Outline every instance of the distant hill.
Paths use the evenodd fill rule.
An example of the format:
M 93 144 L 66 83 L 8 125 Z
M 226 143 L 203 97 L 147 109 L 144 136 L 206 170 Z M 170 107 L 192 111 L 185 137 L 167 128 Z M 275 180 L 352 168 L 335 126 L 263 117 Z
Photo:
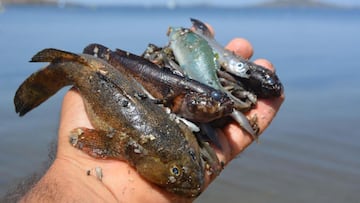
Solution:
M 57 4 L 57 0 L 0 0 L 0 3 L 5 4 Z
M 274 0 L 272 1 L 266 2 L 258 4 L 255 6 L 264 7 L 270 7 L 274 8 L 279 7 L 304 7 L 309 8 L 307 7 L 320 8 L 337 8 L 341 6 L 335 4 L 327 3 L 321 1 L 315 0 Z
M 327 3 L 326 3 L 321 0 L 266 0 L 268 1 L 263 0 L 266 2 L 255 4 L 253 4 L 249 6 L 244 6 L 247 7 L 252 7 L 275 8 L 286 8 L 290 7 L 311 8 L 348 8 L 343 6 L 335 4 Z M 3 5 L 10 4 L 43 4 L 58 5 L 59 1 L 60 0 L 0 0 L 0 8 L 3 3 Z M 177 8 L 181 7 L 186 8 L 194 7 L 205 8 L 211 8 L 212 6 L 211 4 L 205 3 L 201 3 L 199 4 L 183 6 L 185 5 L 178 5 L 176 6 Z M 66 3 L 66 5 L 79 6 L 83 6 L 87 4 Z M 175 8 L 175 4 L 173 5 L 164 5 L 168 8 L 174 7 Z M 153 6 L 155 7 L 153 8 L 159 7 L 163 7 L 163 5 Z M 225 7 L 228 8 L 239 8 L 237 7 Z M 133 7 L 137 7 L 139 6 L 135 6 Z M 360 7 L 355 7 L 358 8 Z

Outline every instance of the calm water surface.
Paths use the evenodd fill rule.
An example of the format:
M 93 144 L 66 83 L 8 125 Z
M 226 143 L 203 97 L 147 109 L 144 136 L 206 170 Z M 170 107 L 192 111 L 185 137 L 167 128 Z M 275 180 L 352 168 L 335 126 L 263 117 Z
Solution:
M 61 99 L 67 88 L 21 119 L 15 114 L 12 100 L 17 87 L 30 74 L 43 65 L 27 63 L 33 54 L 44 48 L 52 47 L 80 53 L 86 45 L 93 42 L 101 43 L 112 48 L 117 47 L 140 54 L 149 42 L 164 46 L 167 40 L 165 34 L 168 26 L 190 26 L 189 17 L 199 18 L 213 25 L 218 41 L 225 44 L 234 37 L 241 36 L 251 41 L 255 50 L 254 58 L 266 57 L 274 63 L 285 86 L 287 99 L 277 117 L 261 138 L 259 144 L 254 144 L 227 167 L 220 176 L 196 202 L 217 202 L 225 200 L 232 202 L 357 202 L 360 198 L 360 132 L 358 127 L 360 119 L 360 87 L 358 78 L 360 74 L 359 50 L 360 44 L 360 10 L 252 9 L 226 10 L 217 9 L 135 9 L 107 8 L 101 9 L 71 8 L 61 9 L 49 7 L 8 7 L 0 15 L 0 164 L 0 195 L 5 194 L 7 188 L 31 173 L 39 170 L 47 159 L 49 144 L 56 136 Z

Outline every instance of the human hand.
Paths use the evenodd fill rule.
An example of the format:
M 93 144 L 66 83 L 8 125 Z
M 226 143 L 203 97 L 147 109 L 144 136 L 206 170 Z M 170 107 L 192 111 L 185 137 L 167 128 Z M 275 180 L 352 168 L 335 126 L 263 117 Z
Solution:
M 248 147 L 254 140 L 254 138 L 239 126 L 237 122 L 233 121 L 226 125 L 223 129 L 218 129 L 217 132 L 220 144 L 223 148 L 220 150 L 215 148 L 216 153 L 220 161 L 226 165 L 233 159 Z M 282 96 L 268 99 L 258 99 L 255 107 L 245 114 L 248 118 L 252 118 L 256 114 L 259 130 L 259 135 L 261 135 L 267 127 L 268 127 L 278 111 L 285 98 L 284 92 L 280 95 Z M 245 39 L 241 38 L 235 38 L 227 44 L 225 48 L 246 59 L 250 59 L 253 54 L 253 48 L 249 41 Z M 270 70 L 275 71 L 273 64 L 269 61 L 265 59 L 258 59 L 253 62 L 264 67 Z M 208 24 L 206 24 L 212 34 L 215 35 L 213 28 Z M 212 177 L 207 180 L 208 184 L 216 177 Z
M 114 160 L 108 160 L 96 159 L 71 146 L 69 142 L 69 132 L 73 129 L 79 127 L 93 128 L 86 113 L 83 101 L 79 94 L 75 89 L 71 89 L 64 97 L 60 121 L 59 131 L 58 150 L 54 163 L 39 184 L 44 183 L 48 183 L 48 188 L 54 187 L 54 195 L 61 194 L 61 198 L 73 198 L 83 201 L 113 201 L 136 202 L 147 200 L 158 202 L 190 202 L 193 200 L 180 197 L 168 192 L 145 180 L 130 166 L 125 162 Z M 242 130 L 236 122 L 231 122 L 222 129 L 217 130 L 222 150 L 215 149 L 219 160 L 227 164 L 235 157 L 250 145 L 253 141 L 252 137 Z M 246 114 L 249 116 L 256 114 L 258 118 L 258 125 L 260 129 L 260 134 L 265 130 L 278 111 L 284 99 L 284 95 L 271 99 L 259 99 L 256 107 Z M 253 53 L 252 45 L 247 41 L 243 39 L 238 38 L 231 41 L 226 47 L 245 58 L 250 58 Z M 272 64 L 268 61 L 264 59 L 254 61 L 258 64 L 273 70 Z M 101 168 L 103 173 L 103 177 L 101 181 L 95 176 L 95 167 Z M 215 177 L 207 174 L 205 184 L 209 185 Z M 52 184 L 56 179 L 56 185 Z
M 224 162 L 226 166 L 232 159 L 233 159 L 248 147 L 254 140 L 253 136 L 244 131 L 234 120 L 226 125 L 223 129 L 219 129 L 217 132 L 221 146 L 222 146 L 222 150 L 215 149 L 218 157 L 220 161 Z M 273 98 L 265 99 L 258 99 L 255 107 L 245 114 L 249 119 L 256 115 L 259 129 L 259 135 L 261 135 L 267 127 L 268 127 L 278 111 L 285 98 L 284 92 L 282 92 L 281 96 Z M 235 38 L 225 47 L 232 51 L 236 54 L 244 58 L 249 59 L 253 54 L 253 49 L 250 43 L 246 39 L 240 38 Z M 254 61 L 255 63 L 273 71 L 275 71 L 274 67 L 272 63 L 265 59 L 258 59 Z
M 82 167 L 83 173 L 87 170 L 92 169 L 98 166 L 103 169 L 104 177 L 101 183 L 118 199 L 127 199 L 133 201 L 137 198 L 156 199 L 163 202 L 172 201 L 177 197 L 164 191 L 148 182 L 138 175 L 135 170 L 124 162 L 109 160 L 100 160 L 89 157 L 71 146 L 68 142 L 68 133 L 73 129 L 80 126 L 92 128 L 91 124 L 85 112 L 82 100 L 80 96 L 75 90 L 71 90 L 66 95 L 64 101 L 59 134 L 59 150 L 58 157 L 70 162 L 75 163 Z M 219 139 L 222 146 L 222 151 L 216 149 L 219 160 L 227 164 L 247 147 L 252 143 L 253 139 L 239 127 L 237 123 L 231 122 L 222 129 L 218 131 Z M 284 98 L 283 94 L 281 97 L 272 99 L 260 99 L 256 107 L 247 114 L 252 115 L 256 114 L 258 118 L 258 124 L 260 128 L 260 133 L 267 128 L 273 118 L 278 110 Z M 243 39 L 235 39 L 228 44 L 227 48 L 231 50 L 245 58 L 249 58 L 253 54 L 251 44 Z M 258 64 L 273 70 L 272 64 L 264 58 L 254 61 Z M 206 176 L 206 184 L 210 184 L 214 177 Z M 135 194 L 141 194 L 140 198 Z

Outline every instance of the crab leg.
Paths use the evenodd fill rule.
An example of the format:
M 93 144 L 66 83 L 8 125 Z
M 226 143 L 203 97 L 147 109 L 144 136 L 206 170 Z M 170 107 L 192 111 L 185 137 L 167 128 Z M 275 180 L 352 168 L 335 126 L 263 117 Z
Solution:
M 210 31 L 204 23 L 196 19 L 191 18 L 191 21 L 195 30 L 195 33 L 202 37 L 205 41 L 206 40 L 218 57 L 221 65 L 226 71 L 232 74 L 239 80 L 243 82 L 247 88 L 248 88 L 253 92 L 259 97 L 263 98 L 274 97 L 280 96 L 283 90 L 283 87 L 277 75 L 273 72 L 263 67 L 241 57 L 226 49 L 217 42 L 212 35 Z

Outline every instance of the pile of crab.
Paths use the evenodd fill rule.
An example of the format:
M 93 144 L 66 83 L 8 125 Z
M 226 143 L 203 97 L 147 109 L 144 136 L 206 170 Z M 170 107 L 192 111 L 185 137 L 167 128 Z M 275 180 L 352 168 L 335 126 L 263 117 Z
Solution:
M 50 48 L 42 50 L 32 58 L 31 62 L 51 62 L 46 67 L 34 73 L 24 81 L 17 91 L 14 99 L 16 111 L 21 116 L 32 110 L 65 86 L 72 85 L 78 89 L 84 100 L 86 111 L 94 129 L 79 127 L 69 132 L 70 144 L 96 158 L 125 160 L 135 168 L 146 179 L 174 193 L 189 197 L 199 196 L 204 187 L 204 173 L 218 174 L 223 168 L 209 142 L 221 148 L 214 129 L 219 126 L 224 118 L 232 118 L 247 132 L 256 139 L 258 131 L 256 116 L 248 119 L 244 114 L 256 105 L 257 99 L 281 96 L 283 86 L 275 73 L 240 57 L 225 49 L 215 41 L 205 24 L 198 20 L 192 19 L 193 29 L 170 27 L 168 31 L 169 44 L 163 47 L 150 44 L 141 56 L 118 49 L 114 51 L 100 44 L 89 44 L 81 55 Z

